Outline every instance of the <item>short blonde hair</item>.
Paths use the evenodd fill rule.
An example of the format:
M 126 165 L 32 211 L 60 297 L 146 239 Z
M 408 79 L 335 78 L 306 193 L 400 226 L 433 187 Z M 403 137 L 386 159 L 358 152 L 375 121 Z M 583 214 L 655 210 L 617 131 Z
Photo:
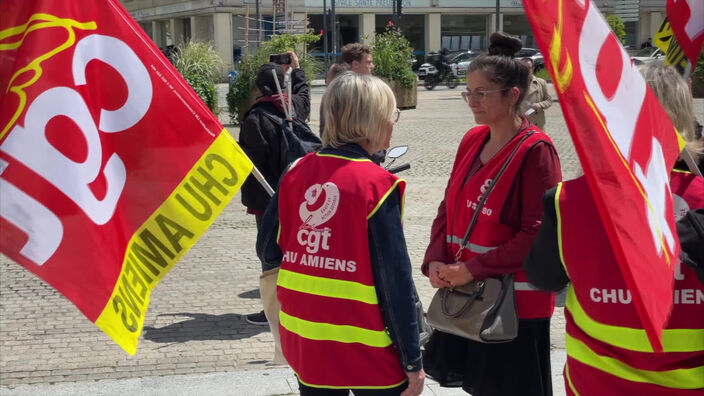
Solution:
M 383 142 L 389 122 L 393 122 L 393 117 L 396 106 L 396 102 L 392 91 L 388 85 L 379 78 L 369 75 L 362 75 L 352 72 L 345 72 L 334 79 L 327 88 L 322 99 L 322 109 L 325 122 L 325 129 L 322 135 L 323 146 L 337 148 L 348 143 L 357 143 L 367 138 L 373 146 L 380 146 Z
M 686 82 L 674 67 L 660 64 L 649 63 L 640 67 L 639 69 L 645 80 L 665 110 L 671 121 L 686 142 L 686 149 L 696 158 L 701 151 L 701 142 L 698 141 L 695 135 L 695 121 L 693 113 L 693 106 L 692 95 Z

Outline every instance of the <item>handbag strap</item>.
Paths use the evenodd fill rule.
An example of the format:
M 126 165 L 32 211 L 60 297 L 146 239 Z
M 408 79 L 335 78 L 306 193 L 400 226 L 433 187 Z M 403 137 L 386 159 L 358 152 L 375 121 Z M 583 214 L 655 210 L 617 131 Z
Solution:
M 468 299 L 465 302 L 462 307 L 455 312 L 450 312 L 447 306 L 447 299 L 449 294 L 458 292 L 454 289 L 439 289 L 445 291 L 442 295 L 441 304 L 441 309 L 444 315 L 448 317 L 455 318 L 463 315 L 466 310 L 484 293 L 485 283 L 486 282 L 480 281 L 476 283 L 477 290 L 470 294 Z
M 489 186 L 482 195 L 479 201 L 469 224 L 466 232 L 461 242 L 458 250 L 455 256 L 455 262 L 459 261 L 462 251 L 467 247 L 469 239 L 478 218 L 478 216 L 486 201 L 490 192 L 493 190 L 500 178 L 520 147 L 526 139 L 534 133 L 534 131 L 530 131 L 525 134 L 514 148 L 506 161 L 499 170 Z

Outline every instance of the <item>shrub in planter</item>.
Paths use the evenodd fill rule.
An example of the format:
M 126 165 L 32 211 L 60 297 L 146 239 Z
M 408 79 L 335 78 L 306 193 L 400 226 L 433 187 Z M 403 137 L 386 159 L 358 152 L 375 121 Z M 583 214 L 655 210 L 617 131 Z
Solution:
M 213 113 L 217 114 L 218 110 L 218 103 L 215 85 L 222 77 L 223 70 L 225 65 L 222 59 L 215 51 L 213 47 L 210 43 L 203 43 L 190 41 L 178 47 L 173 56 L 173 62 L 175 67 Z
M 232 123 L 239 124 L 245 112 L 251 107 L 252 95 L 252 90 L 255 89 L 254 84 L 260 66 L 268 62 L 270 54 L 276 54 L 295 51 L 299 59 L 300 66 L 304 71 L 309 83 L 322 69 L 319 60 L 303 51 L 306 44 L 316 42 L 320 39 L 320 36 L 312 33 L 291 35 L 287 34 L 271 36 L 271 40 L 264 42 L 256 52 L 245 56 L 239 65 L 239 73 L 234 83 L 230 84 L 227 96 L 228 109 Z
M 185 75 L 184 78 L 189 85 L 193 88 L 196 93 L 211 111 L 215 114 L 217 114 L 218 106 L 218 99 L 215 85 L 213 82 L 202 76 L 197 74 Z
M 376 35 L 372 48 L 372 54 L 375 66 L 373 74 L 387 81 L 394 92 L 398 108 L 415 108 L 417 100 L 416 90 L 417 86 L 417 80 L 415 75 L 412 70 L 411 63 L 413 50 L 408 41 L 403 35 L 400 30 L 392 26 L 387 26 L 384 32 Z
M 416 77 L 412 70 L 411 63 L 413 50 L 408 41 L 402 34 L 400 30 L 391 26 L 387 26 L 384 32 L 376 35 L 372 48 L 372 54 L 375 67 L 373 72 L 376 76 L 384 78 L 390 81 L 396 81 L 403 87 L 411 89 L 414 85 Z

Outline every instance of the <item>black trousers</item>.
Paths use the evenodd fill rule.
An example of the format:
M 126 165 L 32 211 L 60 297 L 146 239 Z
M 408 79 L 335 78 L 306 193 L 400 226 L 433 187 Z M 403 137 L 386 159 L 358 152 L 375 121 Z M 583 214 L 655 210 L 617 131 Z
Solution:
M 356 396 L 398 396 L 407 388 L 408 384 L 407 382 L 393 388 L 377 389 L 342 389 L 320 388 L 306 386 L 299 381 L 299 386 L 300 396 L 348 396 L 350 390 Z

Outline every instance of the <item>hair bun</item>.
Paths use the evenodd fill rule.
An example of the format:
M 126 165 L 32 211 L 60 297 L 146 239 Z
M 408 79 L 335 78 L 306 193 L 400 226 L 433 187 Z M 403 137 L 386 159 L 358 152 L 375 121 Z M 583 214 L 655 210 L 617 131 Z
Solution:
M 522 44 L 521 40 L 513 36 L 511 36 L 503 32 L 495 32 L 489 37 L 490 44 L 488 48 L 488 54 L 490 55 L 505 56 L 512 57 L 522 48 Z

